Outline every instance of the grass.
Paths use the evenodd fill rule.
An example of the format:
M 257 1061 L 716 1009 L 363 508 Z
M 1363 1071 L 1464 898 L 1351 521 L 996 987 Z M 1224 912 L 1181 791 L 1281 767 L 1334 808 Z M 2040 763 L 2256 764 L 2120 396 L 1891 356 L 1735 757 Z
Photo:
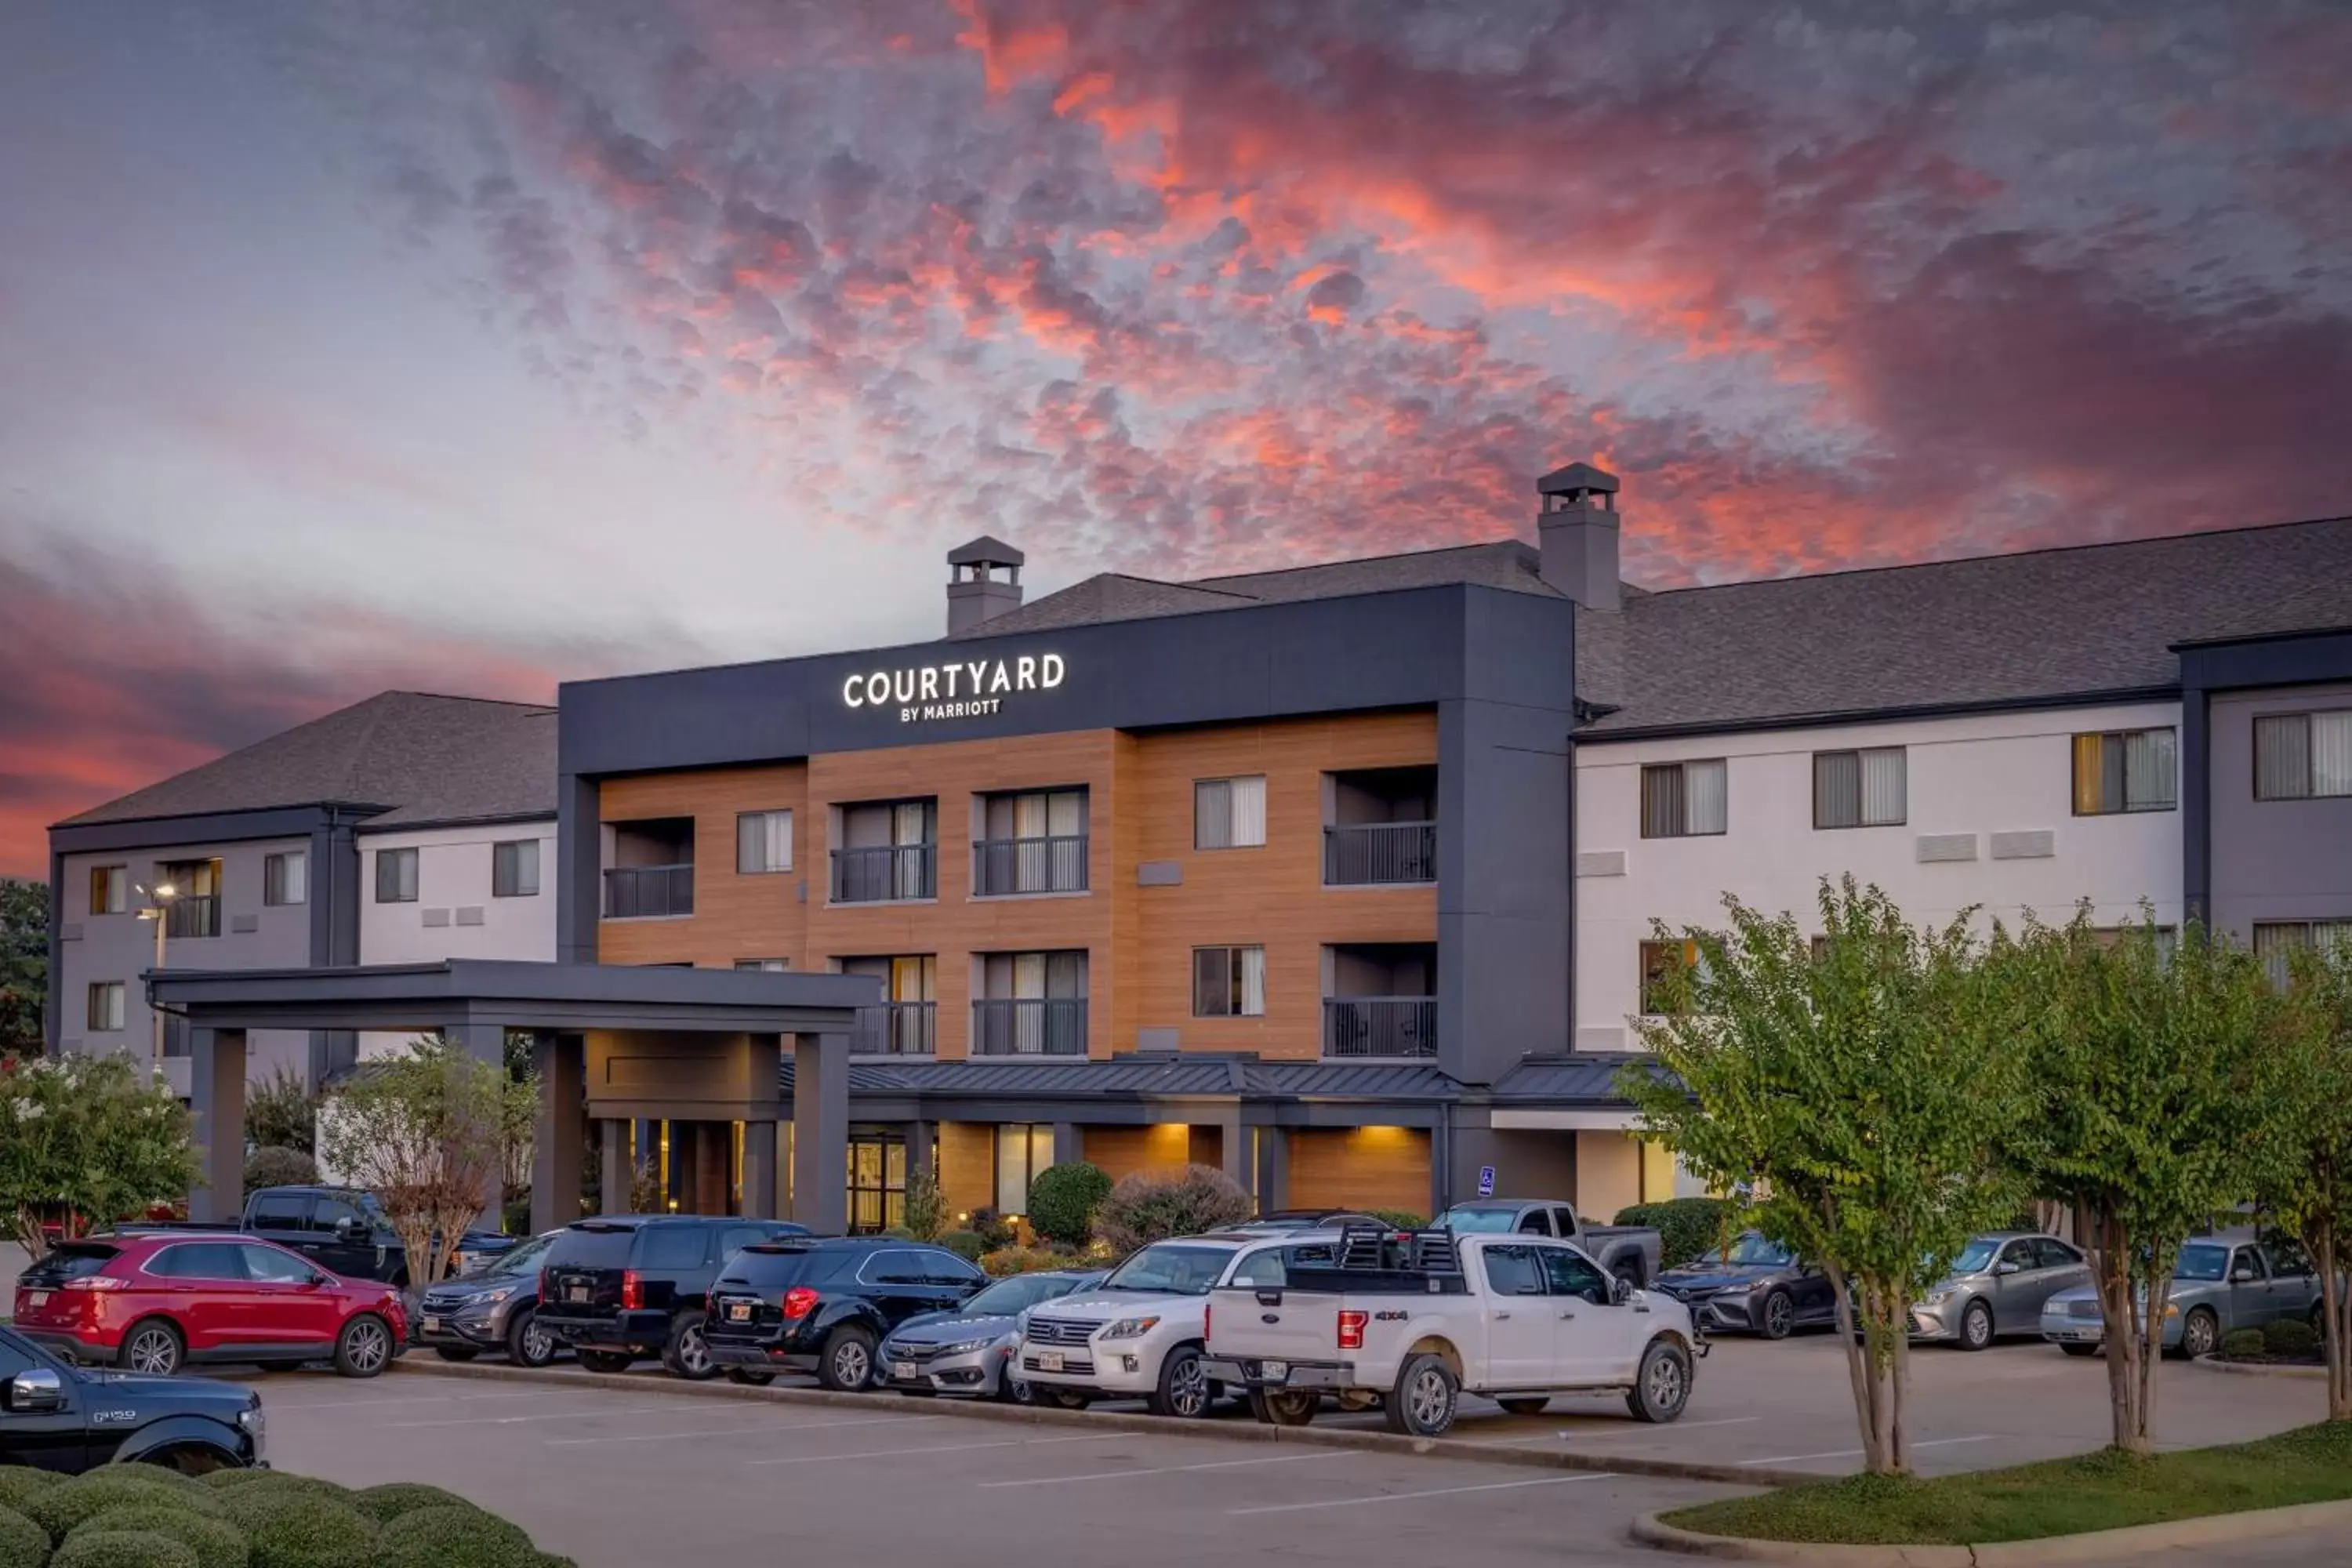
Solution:
M 1923 1479 L 1862 1476 L 1681 1510 L 1663 1516 L 1669 1525 L 1700 1532 L 1819 1543 L 1973 1544 L 2072 1534 L 2210 1515 L 2352 1498 L 2352 1421 L 2297 1428 L 2255 1442 L 2134 1458 L 2114 1450 L 2015 1468 Z

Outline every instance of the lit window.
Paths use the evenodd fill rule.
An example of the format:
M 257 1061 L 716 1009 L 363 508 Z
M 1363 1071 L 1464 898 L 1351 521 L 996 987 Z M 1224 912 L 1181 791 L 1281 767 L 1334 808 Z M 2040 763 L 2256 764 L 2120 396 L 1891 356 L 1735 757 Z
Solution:
M 89 911 L 92 915 L 125 912 L 129 884 L 127 865 L 94 866 L 90 871 L 89 892 Z
M 2074 737 L 2074 815 L 2087 816 L 2175 809 L 2177 803 L 2176 733 L 2171 728 L 2078 734 Z
M 995 1156 L 996 1207 L 1001 1215 L 1022 1215 L 1027 1212 L 1029 1189 L 1035 1175 L 1054 1163 L 1053 1127 L 1049 1124 L 1005 1124 L 998 1126 Z

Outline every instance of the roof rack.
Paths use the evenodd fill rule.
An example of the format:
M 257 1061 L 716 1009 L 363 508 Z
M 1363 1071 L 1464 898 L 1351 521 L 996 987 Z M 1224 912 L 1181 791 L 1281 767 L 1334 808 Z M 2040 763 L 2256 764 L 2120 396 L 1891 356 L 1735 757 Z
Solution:
M 1381 1225 L 1348 1224 L 1340 1227 L 1335 1267 L 1343 1270 L 1406 1272 L 1452 1276 L 1463 1273 L 1456 1239 L 1451 1228 L 1407 1229 Z

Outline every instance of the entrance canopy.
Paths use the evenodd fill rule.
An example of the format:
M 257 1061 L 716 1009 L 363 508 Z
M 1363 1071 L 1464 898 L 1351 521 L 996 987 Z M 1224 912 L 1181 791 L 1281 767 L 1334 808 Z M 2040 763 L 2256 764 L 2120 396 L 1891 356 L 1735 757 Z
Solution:
M 586 1119 L 605 1122 L 604 1207 L 625 1208 L 628 1174 L 614 1135 L 632 1117 L 651 1116 L 743 1123 L 743 1212 L 765 1217 L 777 1212 L 781 1057 L 789 1037 L 796 1089 L 793 1103 L 793 1216 L 823 1234 L 844 1228 L 848 1090 L 847 1046 L 856 1008 L 879 1002 L 879 982 L 866 976 L 451 959 L 428 964 L 234 971 L 151 971 L 145 977 L 151 1005 L 188 1021 L 192 1093 L 204 1163 L 190 1213 L 201 1220 L 233 1213 L 243 1181 L 245 1034 L 252 1028 L 440 1034 L 488 1063 L 502 1063 L 509 1031 L 531 1035 L 541 1094 L 531 1194 L 534 1229 L 572 1218 L 570 1194 L 579 1192 Z

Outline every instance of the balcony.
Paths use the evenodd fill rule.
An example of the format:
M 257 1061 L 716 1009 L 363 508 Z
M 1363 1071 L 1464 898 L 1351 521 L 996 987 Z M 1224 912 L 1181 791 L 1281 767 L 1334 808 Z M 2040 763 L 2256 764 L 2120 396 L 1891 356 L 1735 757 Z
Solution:
M 209 938 L 220 935 L 220 900 L 217 895 L 184 895 L 167 904 L 165 921 L 167 939 Z
M 1324 1000 L 1323 1054 L 1327 1058 L 1423 1058 L 1436 1056 L 1436 1000 L 1432 996 L 1330 997 Z
M 691 863 L 654 866 L 614 868 L 604 870 L 604 919 L 630 919 L 690 916 L 694 910 L 694 868 Z
M 1081 892 L 1087 890 L 1088 836 L 1083 835 L 986 839 L 973 844 L 975 896 L 996 897 L 1025 894 Z
M 936 844 L 921 844 L 836 849 L 832 852 L 831 901 L 837 903 L 863 903 L 927 900 L 936 898 Z
M 1083 997 L 993 998 L 974 1000 L 971 1056 L 1040 1055 L 1082 1057 L 1087 1054 L 1087 999 Z
M 936 1041 L 936 1002 L 927 1001 L 887 1003 L 857 1010 L 851 1041 L 853 1054 L 881 1056 L 934 1056 Z
M 1435 879 L 1436 824 L 1431 820 L 1326 827 L 1324 849 L 1324 881 L 1327 886 L 1344 887 L 1433 883 Z

